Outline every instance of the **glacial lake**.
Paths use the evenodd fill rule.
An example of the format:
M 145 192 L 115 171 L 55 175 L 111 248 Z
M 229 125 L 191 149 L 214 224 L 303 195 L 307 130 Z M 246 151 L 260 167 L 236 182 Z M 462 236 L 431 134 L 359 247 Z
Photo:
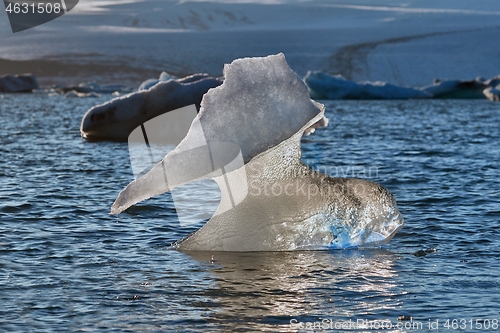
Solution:
M 376 332 L 497 331 L 499 323 L 500 257 L 500 104 L 481 100 L 337 101 L 323 101 L 330 126 L 302 139 L 303 161 L 312 167 L 335 176 L 364 178 L 381 184 L 394 194 L 406 224 L 387 246 L 374 249 L 260 253 L 208 253 L 188 254 L 172 250 L 170 244 L 194 231 L 202 224 L 180 226 L 170 197 L 165 195 L 140 203 L 118 216 L 108 214 L 117 194 L 133 179 L 126 143 L 106 142 L 87 142 L 80 137 L 79 128 L 82 117 L 91 106 L 110 100 L 110 96 L 82 99 L 36 93 L 0 96 L 0 286 L 0 332 L 295 332 L 329 331 Z M 192 197 L 193 207 L 204 213 L 206 198 Z

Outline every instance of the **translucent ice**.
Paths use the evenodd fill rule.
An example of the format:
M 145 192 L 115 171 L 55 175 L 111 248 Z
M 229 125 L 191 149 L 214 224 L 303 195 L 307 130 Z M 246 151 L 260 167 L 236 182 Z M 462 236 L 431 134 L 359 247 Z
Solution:
M 308 249 L 312 250 L 384 244 L 390 240 L 403 224 L 403 219 L 391 194 L 378 184 L 362 180 L 335 178 L 313 171 L 301 162 L 300 139 L 305 131 L 323 118 L 324 106 L 309 99 L 308 89 L 302 81 L 288 66 L 283 54 L 260 58 L 237 59 L 224 69 L 225 80 L 222 86 L 212 89 L 203 97 L 201 108 L 184 140 L 145 175 L 132 182 L 120 193 L 111 210 L 115 215 L 138 202 L 173 189 L 177 186 L 200 179 L 213 178 L 221 188 L 221 202 L 213 217 L 199 230 L 175 246 L 179 249 L 189 251 L 278 251 Z

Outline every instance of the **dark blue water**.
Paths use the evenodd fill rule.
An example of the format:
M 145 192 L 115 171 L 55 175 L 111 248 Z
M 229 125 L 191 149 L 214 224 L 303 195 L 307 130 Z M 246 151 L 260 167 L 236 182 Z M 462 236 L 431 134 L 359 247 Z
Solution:
M 357 176 L 381 183 L 393 193 L 407 223 L 386 248 L 321 252 L 259 253 L 210 253 L 190 255 L 171 250 L 169 244 L 195 230 L 180 227 L 173 206 L 166 195 L 142 203 L 117 216 L 109 215 L 109 208 L 121 189 L 133 179 L 126 144 L 106 142 L 88 143 L 79 137 L 80 119 L 88 108 L 107 99 L 73 99 L 36 93 L 32 95 L 3 95 L 0 104 L 0 332 L 191 332 L 266 331 L 279 332 L 335 330 L 339 325 L 352 323 L 349 332 L 451 331 L 455 328 L 464 332 L 497 331 L 500 312 L 499 290 L 500 244 L 499 230 L 500 210 L 500 104 L 483 101 L 347 101 L 326 102 L 330 126 L 305 139 L 303 143 L 304 162 L 331 175 Z M 413 316 L 413 321 L 398 321 L 399 316 Z M 395 327 L 380 329 L 390 321 Z M 425 256 L 413 255 L 423 249 Z

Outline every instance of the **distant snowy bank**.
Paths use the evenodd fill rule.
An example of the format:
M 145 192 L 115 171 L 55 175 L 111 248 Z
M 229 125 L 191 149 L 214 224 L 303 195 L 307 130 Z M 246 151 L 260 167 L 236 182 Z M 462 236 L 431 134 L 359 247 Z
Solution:
M 0 22 L 0 74 L 30 72 L 37 76 L 40 83 L 52 84 L 57 83 L 95 81 L 103 83 L 119 82 L 133 85 L 155 75 L 158 68 L 180 77 L 201 71 L 216 77 L 222 74 L 222 65 L 235 59 L 284 52 L 291 67 L 299 76 L 305 76 L 308 70 L 316 69 L 326 73 L 340 73 L 351 81 L 380 81 L 402 86 L 420 87 L 432 82 L 432 78 L 472 78 L 478 75 L 489 77 L 496 75 L 500 66 L 499 45 L 495 42 L 500 31 L 500 0 L 467 1 L 445 0 L 394 1 L 338 0 L 202 0 L 122 0 L 100 1 L 79 1 L 73 12 L 24 33 L 13 35 L 7 20 Z

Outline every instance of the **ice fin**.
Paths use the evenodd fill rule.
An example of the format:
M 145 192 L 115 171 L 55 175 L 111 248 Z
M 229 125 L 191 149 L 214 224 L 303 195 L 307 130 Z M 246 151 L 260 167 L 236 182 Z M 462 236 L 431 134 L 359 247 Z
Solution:
M 118 197 L 113 204 L 111 208 L 111 213 L 117 215 L 129 207 L 139 202 L 169 191 L 168 185 L 164 170 L 162 161 L 154 166 L 147 174 L 131 182 L 125 189 L 121 191 Z
M 309 100 L 307 88 L 302 81 L 289 67 L 283 54 L 261 58 L 251 58 L 239 59 L 224 68 L 225 80 L 222 86 L 212 89 L 203 97 L 200 112 L 194 120 L 186 136 L 173 151 L 166 155 L 160 168 L 157 164 L 150 172 L 156 174 L 146 175 L 133 182 L 122 191 L 113 207 L 112 212 L 119 213 L 131 205 L 174 188 L 185 183 L 205 178 L 219 177 L 236 170 L 258 155 L 288 139 L 305 126 L 309 127 L 322 118 L 323 105 Z M 238 182 L 229 182 L 229 176 L 225 176 L 225 192 L 230 193 L 231 186 L 242 187 L 238 183 L 247 179 L 238 178 Z M 149 180 L 160 179 L 161 168 L 165 168 L 164 183 L 169 185 L 150 184 Z

